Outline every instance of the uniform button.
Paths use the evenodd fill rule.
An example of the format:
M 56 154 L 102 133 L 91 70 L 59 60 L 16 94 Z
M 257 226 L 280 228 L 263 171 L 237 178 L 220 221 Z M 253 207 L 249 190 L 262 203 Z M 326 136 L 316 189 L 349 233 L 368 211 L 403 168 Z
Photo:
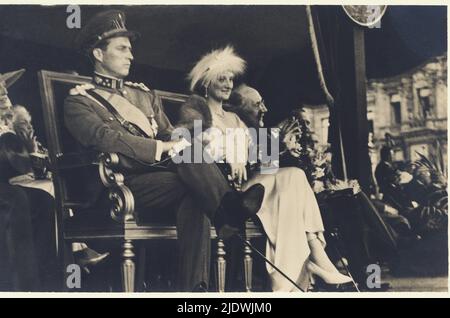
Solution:
M 115 119 L 113 117 L 109 117 L 109 121 L 113 121 Z

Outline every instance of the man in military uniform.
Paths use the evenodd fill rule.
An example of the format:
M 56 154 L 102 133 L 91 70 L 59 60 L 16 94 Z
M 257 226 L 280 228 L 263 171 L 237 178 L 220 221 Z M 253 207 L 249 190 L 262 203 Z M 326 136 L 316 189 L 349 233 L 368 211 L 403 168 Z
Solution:
M 117 152 L 128 169 L 124 182 L 134 194 L 136 210 L 141 217 L 160 217 L 168 214 L 173 204 L 178 205 L 177 224 L 179 251 L 179 281 L 181 290 L 189 291 L 199 286 L 207 288 L 209 272 L 210 239 L 209 234 L 210 220 L 214 222 L 219 234 L 225 236 L 236 229 L 237 212 L 256 213 L 262 200 L 263 193 L 257 189 L 238 196 L 232 191 L 228 183 L 215 164 L 174 164 L 167 159 L 161 160 L 179 142 L 170 140 L 173 128 L 163 110 L 159 100 L 152 91 L 142 84 L 124 82 L 133 60 L 131 41 L 135 39 L 137 34 L 126 29 L 124 12 L 110 9 L 97 15 L 82 29 L 78 40 L 79 46 L 92 60 L 94 66 L 93 83 L 75 87 L 65 101 L 64 110 L 65 124 L 73 136 L 85 147 L 103 152 Z M 201 202 L 201 210 L 196 206 L 195 202 Z

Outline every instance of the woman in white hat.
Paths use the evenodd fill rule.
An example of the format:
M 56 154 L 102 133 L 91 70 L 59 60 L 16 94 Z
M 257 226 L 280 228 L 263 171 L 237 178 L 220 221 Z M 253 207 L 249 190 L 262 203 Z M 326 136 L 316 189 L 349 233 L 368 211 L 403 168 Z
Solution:
M 324 230 L 319 208 L 312 190 L 303 171 L 297 168 L 281 168 L 273 174 L 258 174 L 248 177 L 246 163 L 229 157 L 228 145 L 224 140 L 217 142 L 217 134 L 208 134 L 204 132 L 213 126 L 229 138 L 230 128 L 248 128 L 235 113 L 224 111 L 223 104 L 229 98 L 233 88 L 234 77 L 243 74 L 246 65 L 245 61 L 235 53 L 232 47 L 228 46 L 222 49 L 212 51 L 201 58 L 189 74 L 190 88 L 193 93 L 186 103 L 182 106 L 180 114 L 180 125 L 193 130 L 194 120 L 202 120 L 203 143 L 221 145 L 224 151 L 216 151 L 217 159 L 224 159 L 228 166 L 230 175 L 238 184 L 242 183 L 243 190 L 257 183 L 263 184 L 265 191 L 263 203 L 257 214 L 262 223 L 268 238 L 267 243 L 266 256 L 305 291 L 309 287 L 310 273 L 318 276 L 329 284 L 342 284 L 351 282 L 351 278 L 340 273 L 329 259 L 324 250 L 325 242 L 323 235 Z M 297 291 L 298 289 L 269 265 L 267 267 L 274 291 Z M 242 143 L 242 139 L 232 136 L 235 146 Z M 246 138 L 246 146 L 250 143 L 250 139 Z M 248 147 L 244 151 L 248 155 Z M 235 152 L 242 151 L 242 147 Z

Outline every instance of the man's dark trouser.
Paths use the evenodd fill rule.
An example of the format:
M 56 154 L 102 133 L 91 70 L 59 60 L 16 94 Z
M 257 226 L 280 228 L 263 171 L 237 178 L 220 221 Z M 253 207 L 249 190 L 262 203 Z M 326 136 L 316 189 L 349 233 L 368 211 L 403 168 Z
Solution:
M 58 276 L 56 250 L 54 199 L 48 194 L 41 190 L 0 183 L 0 290 L 27 291 L 54 291 L 55 285 Z
M 134 195 L 136 203 L 136 209 L 143 218 L 172 220 L 176 219 L 179 249 L 179 285 L 181 291 L 191 291 L 197 284 L 204 283 L 208 287 L 209 277 L 210 255 L 210 224 L 214 219 L 215 213 L 221 203 L 223 197 L 231 188 L 218 167 L 214 164 L 200 163 L 193 164 L 183 163 L 179 164 L 171 164 L 167 171 L 161 171 L 151 172 L 127 178 L 126 183 Z M 170 215 L 171 211 L 178 211 Z

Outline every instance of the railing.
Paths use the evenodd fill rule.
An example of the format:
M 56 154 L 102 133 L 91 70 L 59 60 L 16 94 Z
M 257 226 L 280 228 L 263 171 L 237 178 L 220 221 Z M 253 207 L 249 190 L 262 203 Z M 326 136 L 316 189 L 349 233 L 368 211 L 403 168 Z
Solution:
M 447 130 L 447 118 L 422 118 L 414 120 L 405 121 L 400 124 L 391 125 L 387 126 L 375 127 L 375 138 L 379 139 L 383 139 L 386 132 L 396 135 L 402 133 L 416 130 L 426 128 L 436 130 Z

